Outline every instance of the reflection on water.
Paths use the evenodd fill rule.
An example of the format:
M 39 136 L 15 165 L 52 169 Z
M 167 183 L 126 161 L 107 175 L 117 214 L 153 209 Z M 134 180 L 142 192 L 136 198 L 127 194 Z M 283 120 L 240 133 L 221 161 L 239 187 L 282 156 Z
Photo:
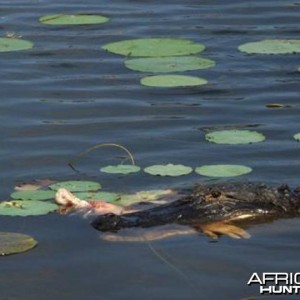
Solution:
M 65 165 L 72 156 L 97 143 L 118 143 L 130 148 L 141 167 L 158 163 L 179 163 L 195 167 L 204 163 L 230 163 L 250 165 L 255 171 L 243 179 L 273 183 L 289 182 L 292 186 L 298 185 L 299 161 L 299 144 L 292 139 L 293 134 L 300 131 L 299 120 L 299 55 L 277 56 L 248 56 L 237 51 L 237 46 L 245 42 L 269 38 L 298 38 L 299 26 L 299 3 L 280 0 L 256 1 L 174 1 L 168 3 L 152 0 L 146 2 L 78 0 L 63 4 L 56 0 L 18 0 L 13 2 L 2 0 L 0 23 L 2 34 L 12 32 L 34 42 L 36 46 L 32 51 L 13 53 L 1 53 L 0 151 L 1 179 L 1 197 L 6 200 L 16 181 L 40 178 L 70 179 L 79 177 Z M 236 241 L 225 238 L 214 244 L 202 236 L 186 236 L 150 243 L 109 243 L 101 240 L 86 220 L 76 217 L 66 217 L 53 214 L 45 217 L 19 218 L 0 217 L 1 231 L 9 230 L 31 234 L 40 242 L 39 247 L 28 253 L 1 259 L 0 288 L 2 297 L 6 299 L 134 299 L 238 299 L 258 294 L 257 288 L 246 286 L 252 272 L 288 272 L 299 271 L 298 257 L 300 220 L 283 220 L 250 228 L 252 239 Z M 187 38 L 206 44 L 205 56 L 218 62 L 215 68 L 185 73 L 206 78 L 209 82 L 208 86 L 186 89 L 153 89 L 140 86 L 138 81 L 144 74 L 127 70 L 123 64 L 124 58 L 99 50 L 105 43 L 129 38 L 165 36 Z M 118 162 L 119 150 L 101 149 L 80 162 L 80 170 L 85 173 L 81 178 L 98 179 L 106 190 L 128 192 L 135 189 L 146 189 L 177 186 L 188 186 L 203 178 L 195 174 L 180 178 L 157 178 L 143 174 L 118 177 L 98 173 L 101 166 Z M 201 128 L 243 125 L 258 125 L 258 130 L 267 136 L 267 142 L 245 146 L 217 145 L 206 143 Z M 48 27 L 37 23 L 38 16 L 63 12 L 97 12 L 111 17 L 111 21 L 100 26 Z M 270 103 L 290 104 L 293 108 L 269 109 L 264 106 Z

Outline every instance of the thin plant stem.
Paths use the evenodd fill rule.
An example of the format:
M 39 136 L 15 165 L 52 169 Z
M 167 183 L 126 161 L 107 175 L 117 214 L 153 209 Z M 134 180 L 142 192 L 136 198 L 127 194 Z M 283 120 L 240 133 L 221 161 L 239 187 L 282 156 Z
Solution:
M 77 171 L 74 166 L 74 164 L 91 152 L 97 149 L 104 147 L 115 147 L 124 150 L 127 154 L 133 166 L 135 163 L 133 156 L 129 150 L 125 147 L 121 145 L 112 143 L 106 143 L 104 144 L 98 144 L 91 147 L 78 154 L 74 159 L 68 162 L 68 165 L 75 171 Z

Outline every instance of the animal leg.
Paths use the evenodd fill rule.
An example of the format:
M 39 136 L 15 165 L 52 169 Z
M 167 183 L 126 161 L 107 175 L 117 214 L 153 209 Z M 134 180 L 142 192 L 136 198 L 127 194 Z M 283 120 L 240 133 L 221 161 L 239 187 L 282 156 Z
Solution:
M 233 225 L 228 224 L 224 222 L 220 221 L 221 222 L 216 222 L 204 224 L 201 224 L 194 226 L 197 230 L 202 232 L 213 239 L 217 239 L 220 235 L 230 236 L 229 237 L 237 239 L 243 238 L 247 239 L 251 237 L 249 233 L 240 227 Z

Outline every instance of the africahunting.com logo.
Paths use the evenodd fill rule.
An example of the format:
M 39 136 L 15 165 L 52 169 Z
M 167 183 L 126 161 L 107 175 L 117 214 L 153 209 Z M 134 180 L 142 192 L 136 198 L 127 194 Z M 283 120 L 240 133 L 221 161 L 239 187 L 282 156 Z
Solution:
M 259 276 L 255 271 L 250 278 L 247 284 L 249 285 L 258 284 L 260 288 L 260 294 L 271 294 L 276 295 L 274 294 L 283 295 L 296 295 L 300 293 L 300 273 L 271 272 L 263 273 Z

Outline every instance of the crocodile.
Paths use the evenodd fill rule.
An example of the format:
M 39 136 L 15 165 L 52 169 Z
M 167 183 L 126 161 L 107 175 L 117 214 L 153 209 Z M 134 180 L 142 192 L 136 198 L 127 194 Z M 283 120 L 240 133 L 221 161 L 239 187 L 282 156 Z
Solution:
M 117 233 L 119 230 L 129 228 L 147 228 L 171 224 L 175 224 L 189 226 L 190 231 L 182 228 L 182 232 L 177 229 L 170 233 L 158 234 L 148 239 L 157 239 L 172 235 L 189 233 L 191 231 L 203 232 L 212 238 L 216 238 L 220 235 L 224 234 L 237 238 L 248 238 L 250 235 L 242 228 L 233 224 L 241 224 L 265 222 L 279 218 L 297 217 L 300 213 L 300 187 L 293 190 L 286 185 L 282 185 L 278 187 L 273 187 L 258 183 L 220 183 L 218 184 L 198 184 L 192 189 L 190 193 L 175 201 L 170 203 L 157 206 L 153 208 L 140 211 L 135 211 L 123 214 L 116 214 L 110 213 L 98 216 L 92 221 L 91 225 L 96 229 L 102 232 L 111 233 Z M 108 235 L 108 239 L 117 240 L 116 235 Z

